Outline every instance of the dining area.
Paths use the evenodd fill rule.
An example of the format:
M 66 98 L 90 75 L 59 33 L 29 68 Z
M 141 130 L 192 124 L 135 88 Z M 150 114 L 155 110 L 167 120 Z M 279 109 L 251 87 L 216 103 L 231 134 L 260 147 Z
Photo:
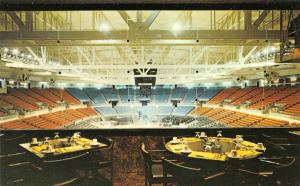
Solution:
M 27 134 L 23 134 L 5 135 L 1 136 L 1 143 L 5 143 L 5 147 L 10 146 L 11 148 L 4 148 L 4 144 L 1 144 L 2 149 L 0 158 L 1 164 L 1 182 L 5 185 L 53 185 L 57 186 L 64 185 L 94 185 L 98 184 L 107 185 L 113 185 L 113 163 L 112 158 L 113 142 L 111 139 L 101 136 L 96 136 L 91 139 L 89 137 L 81 136 L 79 132 L 75 132 L 70 136 L 61 135 L 56 131 L 52 136 L 48 135 L 45 137 L 33 137 Z M 101 172 L 105 168 L 105 174 L 109 172 L 109 176 L 101 176 Z
M 293 185 L 300 182 L 295 173 L 299 167 L 299 163 L 296 157 L 290 157 L 274 151 L 274 146 L 270 145 L 270 141 L 267 141 L 266 147 L 261 141 L 256 140 L 252 141 L 248 140 L 248 135 L 244 140 L 243 135 L 238 134 L 232 137 L 227 137 L 222 135 L 222 131 L 216 131 L 216 135 L 209 136 L 204 132 L 195 132 L 195 136 L 164 137 L 164 144 L 162 149 L 150 149 L 143 142 L 139 148 L 144 158 L 145 186 L 150 185 L 162 185 L 166 186 L 170 185 L 183 186 L 206 185 L 285 185 Z
M 92 186 L 96 185 L 107 186 L 129 186 L 133 185 L 137 186 L 150 185 L 154 186 L 163 185 L 185 186 L 212 185 L 289 185 L 293 186 L 300 182 L 297 172 L 300 166 L 299 161 L 299 136 L 279 131 L 275 136 L 274 131 L 269 132 L 265 129 L 264 133 L 254 131 L 220 130 L 216 129 L 199 131 L 169 130 L 155 133 L 149 130 L 135 131 L 125 131 L 107 130 L 83 130 L 77 131 L 73 130 L 47 131 L 0 131 L 0 142 L 1 184 L 9 186 L 15 185 L 26 186 L 54 185 L 59 186 Z

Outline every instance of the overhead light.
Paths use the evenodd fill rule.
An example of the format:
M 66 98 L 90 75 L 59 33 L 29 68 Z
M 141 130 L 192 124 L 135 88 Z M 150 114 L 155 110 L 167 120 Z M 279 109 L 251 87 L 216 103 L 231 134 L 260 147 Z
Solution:
M 174 32 L 178 32 L 182 29 L 182 25 L 178 23 L 175 23 L 172 28 L 172 29 Z
M 20 55 L 23 57 L 26 55 L 23 53 Z
M 110 27 L 108 23 L 102 23 L 99 27 L 99 31 L 104 32 L 108 32 L 110 29 Z
M 259 51 L 256 55 L 257 58 L 259 58 L 261 54 Z
M 15 55 L 18 55 L 20 53 L 18 49 L 13 49 L 12 53 Z
M 273 45 L 270 49 L 270 50 L 272 53 L 276 52 L 276 49 Z
M 266 47 L 263 51 L 263 54 L 266 55 L 269 53 L 268 49 Z
M 290 76 L 290 80 L 293 82 L 297 80 L 297 77 L 295 76 L 291 77 Z

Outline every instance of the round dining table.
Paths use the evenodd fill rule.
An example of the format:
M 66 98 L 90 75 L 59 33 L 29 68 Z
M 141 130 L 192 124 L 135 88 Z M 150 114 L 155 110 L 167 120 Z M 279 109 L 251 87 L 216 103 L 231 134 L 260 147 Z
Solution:
M 173 154 L 177 156 L 181 156 L 189 159 L 200 160 L 218 161 L 225 162 L 231 160 L 245 160 L 255 158 L 264 153 L 266 149 L 262 143 L 256 143 L 244 140 L 239 134 L 236 138 L 220 137 L 221 136 L 215 137 L 210 137 L 206 136 L 198 137 L 190 137 L 174 138 L 170 141 L 165 144 L 166 150 Z

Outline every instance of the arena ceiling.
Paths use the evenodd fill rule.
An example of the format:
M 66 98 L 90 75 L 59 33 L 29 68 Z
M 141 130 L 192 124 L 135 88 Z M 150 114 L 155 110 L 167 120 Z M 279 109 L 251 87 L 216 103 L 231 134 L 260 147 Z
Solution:
M 0 24 L 1 70 L 0 75 L 4 77 L 15 77 L 25 73 L 31 80 L 48 81 L 52 79 L 69 82 L 83 82 L 107 84 L 134 84 L 133 68 L 157 68 L 157 84 L 164 84 L 197 83 L 220 81 L 231 81 L 241 77 L 245 79 L 255 79 L 263 77 L 265 68 L 269 71 L 275 71 L 280 75 L 289 75 L 299 73 L 300 69 L 299 63 L 286 63 L 282 55 L 285 44 L 294 42 L 293 38 L 288 37 L 287 28 L 291 19 L 300 15 L 298 10 L 289 11 L 271 10 L 192 11 L 119 11 L 24 11 L 20 12 L 4 11 L 0 12 Z

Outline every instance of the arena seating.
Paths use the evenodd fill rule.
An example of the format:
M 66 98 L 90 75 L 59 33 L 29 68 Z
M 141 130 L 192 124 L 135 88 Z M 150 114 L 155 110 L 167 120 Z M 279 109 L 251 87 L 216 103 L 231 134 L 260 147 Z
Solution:
M 11 106 L 12 108 L 12 105 L 8 103 L 3 100 L 1 100 L 1 95 L 0 98 L 0 108 L 1 112 L 5 113 Z
M 171 89 L 161 88 L 156 88 L 153 93 L 154 97 L 153 99 L 155 103 L 167 103 L 169 102 L 170 94 Z
M 278 101 L 277 102 L 277 103 L 282 105 L 284 108 L 288 108 L 296 104 L 300 103 L 300 89 L 299 87 L 297 88 L 291 88 L 289 89 L 293 89 L 291 95 L 288 96 Z
M 34 105 L 24 101 L 23 100 L 8 94 L 4 95 L 1 95 L 0 98 L 1 100 L 6 102 L 14 106 L 15 107 L 17 107 L 23 109 L 25 111 L 34 111 L 39 109 L 38 106 Z
M 300 103 L 298 103 L 286 109 L 282 112 L 283 114 L 292 115 L 300 117 Z
M 194 106 L 177 106 L 179 107 L 175 107 L 172 113 L 172 115 L 177 115 L 184 116 L 188 114 L 189 112 L 193 110 Z
M 261 109 L 277 101 L 277 97 L 278 95 L 282 95 L 285 89 L 284 87 L 270 87 L 272 88 L 267 88 L 262 95 L 258 95 L 249 100 L 251 101 L 251 104 L 250 109 Z M 288 95 L 283 95 L 286 96 Z
M 119 93 L 121 102 L 124 104 L 128 103 L 129 101 L 132 102 L 134 101 L 134 93 L 133 89 L 119 89 L 118 91 Z
M 40 102 L 45 104 L 49 106 L 49 107 L 53 107 L 57 104 L 56 103 L 50 100 L 42 95 L 41 95 L 37 93 L 31 89 L 18 89 L 18 91 L 20 91 L 24 94 L 28 95 L 28 96 L 32 97 Z
M 127 115 L 132 113 L 136 113 L 136 111 L 137 113 L 136 108 L 132 108 L 129 106 L 116 106 L 115 109 L 118 115 Z
M 51 89 L 48 89 L 51 93 L 57 96 L 69 104 L 74 104 L 72 105 L 80 104 L 80 101 L 76 99 L 67 92 L 68 91 L 63 90 L 50 88 Z
M 0 125 L 1 128 L 4 129 L 36 129 L 38 128 L 34 126 L 27 123 L 22 120 L 16 120 L 8 122 L 7 122 Z
M 107 102 L 111 100 L 120 100 L 120 99 L 119 95 L 118 90 L 110 88 L 103 88 L 105 89 L 101 89 L 101 91 L 103 95 L 106 99 Z
M 200 100 L 208 101 L 209 100 L 212 98 L 222 90 L 222 88 L 218 87 L 212 87 L 208 88 L 204 88 L 200 93 L 199 91 L 198 95 L 201 95 L 197 98 Z
M 239 88 L 234 88 L 236 87 L 232 88 L 225 89 L 220 92 L 216 95 L 210 100 L 207 102 L 210 104 L 218 104 L 220 103 L 225 99 L 233 94 L 239 90 Z
M 101 118 L 91 118 L 83 121 L 79 121 L 73 124 L 69 125 L 63 128 L 66 129 L 97 129 L 103 127 L 103 124 L 101 124 Z
M 5 113 L 0 111 L 0 117 L 5 116 Z
M 250 93 L 257 88 L 255 87 L 249 87 L 251 88 L 247 88 L 241 89 L 237 91 L 231 95 L 226 98 L 227 99 L 231 102 L 233 102 L 238 99 Z
M 107 116 L 113 116 L 117 115 L 117 113 L 115 109 L 114 109 L 110 106 L 104 106 L 98 107 L 99 106 L 95 107 L 96 111 L 100 112 L 102 115 Z
M 9 95 L 11 95 L 18 98 L 19 99 L 20 99 L 33 105 L 36 105 L 39 101 L 34 98 L 24 94 L 25 93 L 23 93 L 19 91 L 17 90 L 19 89 L 8 89 L 9 93 Z
M 52 122 L 41 117 L 36 116 L 30 117 L 22 120 L 26 123 L 37 128 L 46 129 L 52 129 L 61 127 L 59 125 Z
M 88 117 L 98 115 L 98 114 L 94 109 L 90 108 L 80 108 L 75 110 L 71 109 L 44 114 L 37 116 L 27 117 L 27 118 L 6 122 L 0 125 L 0 128 L 5 129 L 52 129 L 61 128 L 71 124 L 75 121 Z
M 203 92 L 204 88 L 200 87 L 198 87 L 196 91 L 196 88 L 187 89 L 189 90 L 187 92 L 183 99 L 183 103 L 186 104 L 193 104 L 195 101 L 195 99 L 198 99 L 199 95 Z
M 240 105 L 240 104 L 245 102 L 249 100 L 253 97 L 258 95 L 262 95 L 263 89 L 259 88 L 254 88 L 252 89 L 245 89 L 245 91 L 247 91 L 245 95 L 235 99 L 235 100 L 230 103 L 230 104 L 235 106 Z
M 97 106 L 108 106 L 108 102 L 111 100 L 119 101 L 119 103 L 125 104 L 129 103 L 128 98 L 130 101 L 130 103 L 139 103 L 140 99 L 140 93 L 139 89 L 125 88 L 122 87 L 117 89 L 107 88 L 99 88 L 101 89 L 93 88 L 83 88 L 82 90 L 77 88 L 66 88 L 67 91 L 79 100 L 84 101 L 91 101 Z M 220 91 L 221 88 L 214 88 L 216 87 L 211 88 L 197 87 L 197 96 L 196 93 L 196 88 L 177 87 L 176 88 L 157 86 L 151 90 L 151 95 L 149 98 L 151 103 L 166 104 L 171 104 L 171 99 L 180 100 L 182 104 L 189 105 L 193 106 L 195 99 L 208 100 Z
M 87 88 L 82 91 L 92 100 L 94 104 L 99 105 L 103 105 L 107 104 L 107 103 L 104 96 L 102 94 L 100 90 L 95 88 Z
M 91 99 L 87 96 L 83 90 L 76 88 L 66 88 L 66 92 L 67 91 L 77 99 L 83 101 L 90 101 Z
M 17 88 L 19 89 L 13 88 L 9 88 L 7 94 L 0 94 L 0 111 L 4 114 L 0 114 L 0 118 L 2 116 L 8 115 L 8 110 L 21 110 L 27 112 L 40 110 L 43 106 L 55 107 L 61 100 L 61 96 L 64 101 L 69 104 L 80 104 L 80 101 L 75 98 L 66 91 L 52 88 L 48 89 L 41 89 L 35 88 L 31 89 Z
M 187 89 L 186 88 L 178 87 L 179 88 L 175 88 L 171 90 L 171 99 L 178 100 L 183 100 L 184 97 L 187 92 Z
M 278 86 L 280 87 L 269 87 L 263 88 L 251 87 L 242 89 L 236 88 L 224 89 L 207 103 L 212 104 L 219 104 L 226 99 L 226 104 L 234 106 L 238 106 L 245 103 L 248 103 L 248 109 L 260 110 L 266 108 L 279 107 L 282 114 L 300 116 L 300 111 L 299 107 L 300 101 L 300 87 L 284 87 Z
M 197 107 L 192 113 L 191 111 L 191 115 L 202 116 L 208 117 L 208 118 L 213 120 L 216 122 L 222 123 L 225 125 L 223 126 L 232 127 L 280 127 L 289 126 L 289 122 L 284 120 L 273 119 L 269 118 L 252 115 L 235 111 L 222 109 L 223 108 L 215 108 L 201 107 Z M 300 126 L 300 122 L 299 124 L 295 124 L 295 126 Z

